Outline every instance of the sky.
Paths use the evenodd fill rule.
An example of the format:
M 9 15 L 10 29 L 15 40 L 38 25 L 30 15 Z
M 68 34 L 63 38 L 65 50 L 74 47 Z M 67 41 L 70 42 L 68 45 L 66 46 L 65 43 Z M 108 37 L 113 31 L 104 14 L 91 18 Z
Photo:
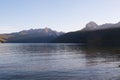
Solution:
M 30 28 L 36 29 L 41 28 L 48 27 L 54 30 L 66 32 L 74 31 L 82 29 L 87 23 L 91 21 L 95 21 L 97 24 L 112 23 L 116 23 L 120 21 L 120 0 L 0 0 L 0 33 L 8 33 L 15 32 L 23 30 L 32 29 Z

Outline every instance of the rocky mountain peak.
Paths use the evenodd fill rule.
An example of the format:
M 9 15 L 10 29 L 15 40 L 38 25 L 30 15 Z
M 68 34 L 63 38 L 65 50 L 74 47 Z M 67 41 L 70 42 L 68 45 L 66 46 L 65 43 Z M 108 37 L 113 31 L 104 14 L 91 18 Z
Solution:
M 95 28 L 99 26 L 94 22 L 92 21 L 90 22 L 87 24 L 86 23 L 86 28 Z
M 44 29 L 45 33 L 49 33 L 50 31 L 54 31 L 50 29 L 51 28 L 45 27 Z
M 90 30 L 94 30 L 103 29 L 112 28 L 116 28 L 120 27 L 120 22 L 116 23 L 107 23 L 100 25 L 98 25 L 94 22 L 93 21 L 89 22 L 87 25 L 86 23 L 86 27 L 81 30 L 83 30 L 87 31 Z

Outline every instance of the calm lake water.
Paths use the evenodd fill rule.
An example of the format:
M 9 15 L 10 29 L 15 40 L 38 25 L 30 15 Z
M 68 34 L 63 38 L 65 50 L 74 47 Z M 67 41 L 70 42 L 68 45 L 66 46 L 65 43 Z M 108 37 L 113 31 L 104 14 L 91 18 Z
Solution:
M 0 44 L 0 80 L 120 80 L 120 69 L 119 64 L 120 66 L 120 48 L 99 48 L 99 49 L 83 47 L 79 45 L 75 44 Z

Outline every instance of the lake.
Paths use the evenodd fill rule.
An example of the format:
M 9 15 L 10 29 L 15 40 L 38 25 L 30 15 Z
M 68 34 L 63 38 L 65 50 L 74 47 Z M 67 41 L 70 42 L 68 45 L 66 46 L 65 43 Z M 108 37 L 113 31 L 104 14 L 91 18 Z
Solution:
M 25 44 L 12 44 L 2 43 L 4 44 L 0 44 L 0 80 L 120 80 L 120 66 L 119 68 L 120 62 L 120 48 L 97 48 L 83 47 L 79 44 L 38 44 L 40 43 L 33 44 L 35 43 Z

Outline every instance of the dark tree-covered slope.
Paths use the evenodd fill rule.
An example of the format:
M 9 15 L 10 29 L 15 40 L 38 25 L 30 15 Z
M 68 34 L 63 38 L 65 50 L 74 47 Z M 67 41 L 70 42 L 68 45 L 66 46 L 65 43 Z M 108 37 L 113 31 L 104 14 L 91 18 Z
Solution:
M 90 46 L 120 46 L 120 28 L 119 27 L 117 28 L 112 28 L 104 29 L 96 30 L 84 31 L 80 30 L 82 31 L 71 32 L 63 35 L 54 40 L 54 42 L 61 43 L 83 43 Z

